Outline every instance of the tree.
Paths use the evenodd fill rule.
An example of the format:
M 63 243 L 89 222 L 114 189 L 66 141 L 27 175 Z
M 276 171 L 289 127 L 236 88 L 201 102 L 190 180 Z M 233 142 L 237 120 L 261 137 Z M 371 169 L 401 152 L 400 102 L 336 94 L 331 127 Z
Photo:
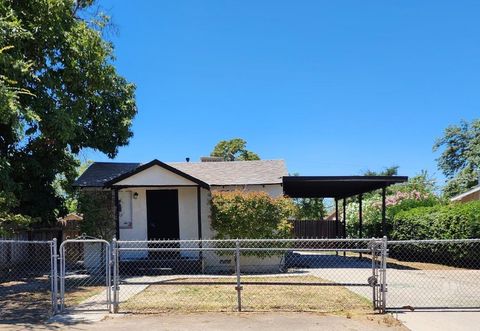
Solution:
M 470 123 L 463 121 L 458 125 L 453 125 L 446 128 L 443 136 L 436 141 L 433 148 L 436 151 L 442 149 L 442 153 L 437 160 L 439 169 L 444 173 L 448 180 L 444 190 L 444 196 L 450 197 L 463 192 L 478 184 L 478 178 L 480 170 L 480 119 L 476 119 Z
M 294 202 L 297 208 L 295 214 L 295 219 L 300 220 L 323 220 L 326 215 L 326 209 L 324 205 L 324 199 L 320 198 L 295 198 Z
M 387 167 L 383 170 L 379 172 L 374 171 L 370 170 L 366 170 L 363 175 L 366 176 L 394 176 L 398 175 L 398 172 L 399 166 L 394 165 L 394 166 Z
M 113 157 L 117 154 L 119 147 L 127 144 L 131 135 L 131 122 L 137 111 L 134 96 L 135 87 L 117 74 L 114 66 L 113 45 L 103 38 L 109 23 L 109 17 L 93 9 L 94 0 L 34 0 L 24 1 L 2 0 L 0 6 L 0 174 L 1 198 L 7 197 L 2 207 L 9 215 L 24 215 L 38 222 L 54 222 L 57 215 L 65 211 L 64 197 L 58 194 L 54 183 L 60 176 L 64 179 L 61 184 L 66 190 L 76 177 L 77 153 L 86 148 L 92 148 Z
M 214 157 L 222 157 L 226 161 L 237 161 L 256 160 L 260 160 L 260 158 L 257 154 L 246 149 L 247 142 L 240 138 L 235 138 L 230 140 L 223 140 L 218 143 L 210 155 Z
M 67 180 L 63 175 L 58 175 L 56 179 L 53 184 L 57 195 L 62 197 L 65 202 L 66 212 L 71 213 L 75 212 L 79 212 L 78 204 L 80 192 L 76 189 L 70 185 L 69 186 Z M 80 177 L 94 161 L 90 160 L 85 161 L 87 162 L 82 162 L 76 169 L 76 173 L 75 178 Z

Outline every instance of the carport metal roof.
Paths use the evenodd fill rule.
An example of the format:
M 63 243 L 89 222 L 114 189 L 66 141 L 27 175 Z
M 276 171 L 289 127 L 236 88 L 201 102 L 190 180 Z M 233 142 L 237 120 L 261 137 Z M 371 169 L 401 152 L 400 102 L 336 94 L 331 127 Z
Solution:
M 346 233 L 345 229 L 346 225 L 346 198 L 358 195 L 359 209 L 359 238 L 363 238 L 363 219 L 362 194 L 372 191 L 382 189 L 382 235 L 386 235 L 386 187 L 395 184 L 405 182 L 409 179 L 405 176 L 285 176 L 283 179 L 283 186 L 284 194 L 292 198 L 335 198 L 335 216 L 337 227 L 337 234 L 339 227 L 339 219 L 338 200 L 343 199 L 343 219 L 344 233 Z
M 384 188 L 391 185 L 408 181 L 408 176 L 285 176 L 283 179 L 283 186 L 284 194 L 293 198 L 330 198 L 341 199 L 357 195 Z

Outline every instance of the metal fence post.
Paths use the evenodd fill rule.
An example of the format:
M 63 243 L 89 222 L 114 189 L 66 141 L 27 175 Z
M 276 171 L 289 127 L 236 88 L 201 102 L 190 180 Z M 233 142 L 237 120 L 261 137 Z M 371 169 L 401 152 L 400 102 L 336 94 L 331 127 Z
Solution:
M 240 243 L 238 239 L 236 241 L 235 260 L 236 264 L 236 268 L 237 284 L 235 290 L 236 288 L 237 293 L 238 311 L 240 312 L 242 311 L 241 298 L 241 292 L 242 290 L 240 272 Z
M 387 282 L 386 273 L 387 275 L 387 266 L 388 246 L 387 248 L 388 241 L 386 236 L 385 235 L 382 239 L 381 252 L 381 273 L 380 277 L 382 278 L 381 281 L 381 286 L 382 300 L 381 305 L 382 305 L 381 309 L 384 314 L 386 310 L 386 308 Z
M 106 243 L 104 246 L 106 251 L 105 254 L 105 269 L 106 285 L 107 283 L 106 290 L 106 294 L 107 308 L 110 313 L 111 311 L 111 305 L 112 301 L 111 296 L 111 288 L 112 284 L 111 281 L 112 269 L 111 271 L 112 261 L 111 262 L 112 255 L 111 248 L 110 244 Z
M 55 238 L 50 242 L 51 248 L 51 291 L 52 309 L 52 313 L 55 315 L 57 312 L 58 306 L 57 308 L 58 300 L 58 285 L 57 262 L 58 257 L 57 252 L 57 239 Z
M 59 278 L 60 284 L 60 312 L 64 313 L 65 299 L 65 245 L 64 247 L 65 241 L 60 247 L 60 254 L 59 258 L 60 274 Z
M 372 271 L 372 275 L 369 279 L 369 283 L 372 288 L 372 296 L 373 308 L 377 310 L 377 281 L 377 273 L 378 275 L 377 268 L 377 241 L 373 238 L 372 238 L 369 244 L 371 253 Z
M 119 292 L 118 294 L 119 288 L 118 284 L 119 262 L 117 245 L 118 245 L 116 238 L 113 238 L 112 242 L 112 246 L 113 278 L 113 284 L 112 288 L 113 292 L 113 299 L 112 312 L 114 313 L 118 313 L 119 297 Z

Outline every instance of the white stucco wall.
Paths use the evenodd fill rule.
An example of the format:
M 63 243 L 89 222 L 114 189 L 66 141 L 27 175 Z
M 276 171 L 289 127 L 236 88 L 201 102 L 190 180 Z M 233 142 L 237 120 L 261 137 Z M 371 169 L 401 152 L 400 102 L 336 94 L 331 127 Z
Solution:
M 158 188 L 138 187 L 140 188 L 128 188 L 119 190 L 119 199 L 124 212 L 129 203 L 123 199 L 131 199 L 131 228 L 122 228 L 122 224 L 126 224 L 129 220 L 120 218 L 120 240 L 147 240 L 147 217 L 146 194 L 146 190 L 154 190 Z M 197 187 L 170 187 L 157 189 L 173 189 L 178 190 L 180 239 L 187 240 L 198 239 L 197 197 Z M 209 239 L 213 238 L 214 234 L 211 228 L 210 217 L 210 202 L 211 196 L 210 191 L 202 188 L 201 190 L 202 234 L 202 239 Z M 253 185 L 238 187 L 229 186 L 221 187 L 213 187 L 212 190 L 219 190 L 228 191 L 232 190 L 265 191 L 273 197 L 282 196 L 283 192 L 281 185 Z M 134 193 L 138 193 L 137 199 L 133 199 Z M 122 192 L 130 192 L 130 194 L 122 194 Z M 128 213 L 124 213 L 128 218 Z
M 128 205 L 127 201 L 122 201 L 122 198 L 132 197 L 131 205 L 132 207 L 132 224 L 131 228 L 120 228 L 120 240 L 147 240 L 147 213 L 146 194 L 147 190 L 156 190 L 156 188 L 148 188 L 141 187 L 137 188 L 125 188 L 118 192 L 129 191 L 133 193 L 130 195 L 125 195 L 119 194 L 120 205 Z M 194 239 L 198 239 L 197 196 L 197 191 L 196 187 L 172 187 L 168 190 L 178 190 L 179 221 L 180 239 L 185 240 Z M 133 198 L 134 193 L 138 193 L 137 199 Z M 207 208 L 206 205 L 201 208 Z
M 132 213 L 132 219 L 131 228 L 124 228 L 120 227 L 120 240 L 138 240 L 142 241 L 147 240 L 148 236 L 147 229 L 147 211 L 146 194 L 147 190 L 157 190 L 157 188 L 150 188 L 141 187 L 137 188 L 128 188 L 119 190 L 119 203 L 123 205 L 129 205 L 125 199 L 131 198 Z M 170 187 L 165 189 L 178 191 L 179 228 L 180 240 L 194 240 L 198 239 L 197 195 L 197 187 Z M 146 252 L 131 252 L 122 254 L 128 258 L 138 258 L 147 256 Z M 204 198 L 202 201 L 202 213 L 208 209 L 208 201 Z M 186 252 L 181 255 L 188 256 L 195 256 L 199 253 Z M 131 192 L 131 194 L 121 194 L 121 192 Z M 138 197 L 134 199 L 134 193 L 138 193 Z M 206 190 L 202 190 L 204 195 L 209 192 Z M 124 220 L 120 219 L 120 226 Z M 209 226 L 207 223 L 205 226 Z
M 119 194 L 119 203 L 127 206 L 131 206 L 131 228 L 122 228 L 122 224 L 128 223 L 128 220 L 120 219 L 120 240 L 133 240 L 144 241 L 148 239 L 147 230 L 147 216 L 146 191 L 149 190 L 173 189 L 178 190 L 179 216 L 179 232 L 181 240 L 198 240 L 197 192 L 197 187 L 180 187 L 156 188 L 140 187 L 120 189 Z M 202 239 L 213 239 L 214 233 L 211 227 L 211 211 L 210 206 L 211 194 L 209 190 L 201 188 L 201 210 L 202 232 Z M 281 185 L 253 185 L 251 186 L 236 186 L 212 187 L 213 191 L 218 190 L 229 191 L 233 190 L 264 191 L 274 197 L 282 196 L 283 190 Z M 221 265 L 220 260 L 229 260 L 223 257 L 212 254 L 204 253 L 210 256 L 206 259 L 206 267 Z M 126 252 L 122 254 L 122 259 L 129 259 L 146 258 L 149 253 L 140 251 L 141 252 Z M 189 251 L 182 251 L 182 256 L 195 258 L 198 257 L 198 252 Z M 133 199 L 134 193 L 138 193 L 137 199 Z M 131 205 L 123 199 L 131 199 Z M 122 192 L 130 192 L 130 194 L 122 194 Z M 227 266 L 232 266 L 229 262 Z M 141 243 L 136 246 L 140 247 Z

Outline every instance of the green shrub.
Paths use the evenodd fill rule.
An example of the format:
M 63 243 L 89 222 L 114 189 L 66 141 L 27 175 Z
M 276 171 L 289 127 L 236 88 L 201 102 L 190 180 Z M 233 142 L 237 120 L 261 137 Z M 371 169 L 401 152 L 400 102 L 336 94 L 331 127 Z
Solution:
M 254 239 L 277 238 L 287 238 L 292 236 L 292 225 L 288 222 L 288 218 L 293 214 L 295 209 L 291 200 L 283 197 L 273 198 L 264 192 L 255 192 L 231 191 L 229 192 L 213 192 L 211 204 L 212 218 L 212 228 L 215 232 L 215 239 L 224 239 L 249 238 Z

